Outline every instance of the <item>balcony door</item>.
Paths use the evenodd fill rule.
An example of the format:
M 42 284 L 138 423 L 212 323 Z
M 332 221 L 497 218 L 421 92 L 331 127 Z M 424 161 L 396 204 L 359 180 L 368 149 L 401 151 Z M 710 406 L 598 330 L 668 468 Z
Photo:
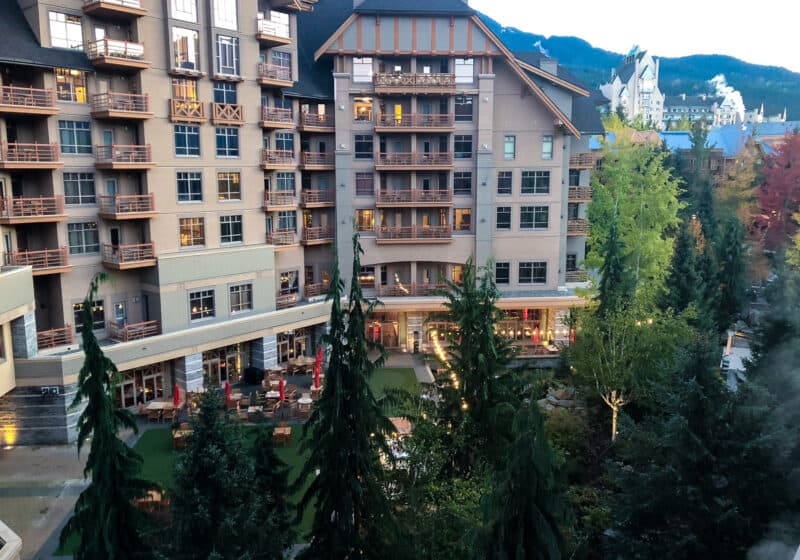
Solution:
M 110 235 L 110 242 L 112 246 L 117 247 L 121 244 L 120 242 L 121 236 L 119 227 L 111 227 L 109 231 Z

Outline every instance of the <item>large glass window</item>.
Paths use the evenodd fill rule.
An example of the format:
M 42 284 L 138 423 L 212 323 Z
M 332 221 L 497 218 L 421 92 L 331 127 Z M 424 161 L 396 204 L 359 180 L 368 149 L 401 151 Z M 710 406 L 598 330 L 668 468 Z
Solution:
M 531 262 L 519 262 L 519 284 L 542 284 L 546 283 L 547 269 L 547 263 L 543 261 L 535 261 Z
M 520 229 L 545 229 L 548 227 L 549 217 L 549 206 L 522 206 L 520 209 Z
M 282 295 L 298 293 L 299 289 L 299 272 L 296 270 L 281 272 L 280 275 L 280 294 Z
M 356 219 L 358 231 L 363 232 L 372 232 L 375 228 L 375 212 L 371 209 L 358 209 L 356 212 Z
M 297 227 L 297 216 L 295 211 L 279 211 L 278 214 L 278 231 L 296 231 Z
M 294 132 L 277 132 L 275 135 L 275 149 L 289 151 L 294 153 Z
M 213 91 L 214 95 L 214 102 L 222 104 L 237 104 L 237 89 L 235 83 L 227 82 L 215 82 Z
M 354 121 L 372 121 L 373 117 L 373 102 L 372 98 L 366 97 L 354 97 Z
M 508 285 L 510 282 L 510 263 L 506 262 L 496 262 L 495 265 L 495 280 L 496 284 L 501 285 Z
M 354 141 L 355 155 L 355 159 L 374 159 L 373 135 L 355 135 L 355 143 Z
M 216 157 L 239 157 L 239 129 L 235 127 L 216 127 Z
M 553 135 L 546 135 L 542 137 L 542 159 L 547 160 L 551 160 L 553 157 Z
M 496 207 L 496 230 L 511 230 L 511 207 L 503 206 L 505 207 Z
M 454 208 L 454 231 L 470 231 L 472 227 L 472 214 L 470 208 Z
M 83 103 L 87 103 L 87 86 L 86 73 L 78 70 L 55 68 L 56 86 L 56 96 L 59 101 L 63 101 Z
M 94 300 L 92 307 L 92 330 L 100 330 L 105 328 L 104 307 L 104 300 Z M 83 316 L 84 306 L 83 302 L 73 304 L 73 316 L 76 332 L 81 333 L 83 329 Z
M 237 17 L 237 0 L 214 0 L 214 22 L 216 27 L 237 31 L 238 26 Z
M 202 195 L 202 177 L 200 172 L 177 172 L 177 198 L 179 202 L 201 202 L 203 198 Z
M 50 11 L 49 13 L 50 37 L 52 47 L 83 50 L 83 40 L 80 16 L 73 15 Z
M 498 171 L 497 188 L 497 195 L 512 195 L 512 171 Z
M 229 289 L 230 314 L 253 310 L 253 291 L 251 283 L 230 286 Z
M 550 190 L 550 171 L 522 171 L 521 194 L 549 194 Z
M 191 292 L 189 294 L 190 320 L 197 320 L 207 318 L 211 318 L 215 316 L 215 304 L 214 289 Z
M 472 83 L 474 80 L 474 68 L 473 59 L 465 59 L 455 58 L 455 83 Z
M 58 120 L 59 129 L 60 149 L 62 154 L 92 154 L 91 131 L 91 126 L 89 122 L 81 121 L 72 121 Z
M 454 157 L 457 159 L 471 159 L 473 156 L 472 135 L 454 135 Z
M 277 172 L 276 175 L 276 187 L 277 191 L 288 192 L 292 193 L 296 192 L 296 180 L 294 172 Z
M 241 243 L 243 240 L 242 217 L 241 215 L 231 215 L 229 216 L 220 216 L 220 240 L 222 244 L 237 243 Z
M 516 137 L 512 135 L 506 135 L 504 138 L 504 159 L 509 160 L 515 159 L 516 155 Z
M 217 172 L 218 198 L 219 201 L 226 201 L 241 200 L 241 187 L 240 172 Z
M 216 44 L 216 69 L 219 74 L 239 76 L 239 68 L 239 51 L 238 38 L 220 35 L 218 34 Z
M 580 186 L 580 170 L 576 169 L 570 169 L 568 176 L 568 186 Z
M 370 57 L 353 57 L 353 82 L 371 82 L 373 74 L 373 59 Z
M 174 67 L 180 69 L 193 70 L 195 71 L 200 70 L 199 59 L 199 36 L 197 31 L 183 28 L 173 27 L 172 32 Z
M 175 125 L 174 129 L 175 145 L 175 150 L 176 156 L 200 156 L 200 129 L 198 126 L 182 125 Z
M 271 59 L 273 65 L 286 68 L 291 68 L 291 53 L 283 51 L 273 50 Z
M 473 120 L 474 96 L 458 95 L 455 98 L 455 108 L 454 112 L 455 116 L 455 121 L 460 122 L 469 122 Z
M 83 222 L 79 223 L 71 223 L 67 225 L 69 250 L 69 254 L 84 254 L 99 253 L 100 249 L 98 227 L 96 222 Z
M 453 187 L 454 195 L 459 195 L 468 196 L 472 194 L 472 171 L 458 171 L 454 173 L 454 185 Z
M 63 176 L 65 199 L 65 203 L 69 205 L 96 204 L 94 173 L 65 172 Z
M 204 218 L 200 217 L 195 217 L 191 218 L 179 218 L 180 244 L 183 247 L 200 246 L 205 245 L 205 237 Z
M 173 18 L 190 22 L 197 22 L 197 17 L 196 0 L 171 0 L 172 8 L 172 14 Z
M 184 78 L 172 78 L 172 96 L 176 99 L 198 101 L 197 80 Z

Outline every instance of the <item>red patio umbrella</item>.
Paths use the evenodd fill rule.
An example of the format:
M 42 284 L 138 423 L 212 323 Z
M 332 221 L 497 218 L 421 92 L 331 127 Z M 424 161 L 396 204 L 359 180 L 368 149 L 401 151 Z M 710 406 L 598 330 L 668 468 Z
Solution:
M 279 382 L 279 397 L 281 402 L 285 401 L 285 382 L 283 378 L 281 378 Z
M 180 389 L 177 383 L 176 383 L 173 388 L 173 405 L 176 407 L 180 406 L 181 399 L 180 396 Z
M 533 343 L 538 346 L 540 339 L 540 331 L 538 326 L 534 328 L 533 333 Z
M 320 388 L 320 378 L 322 366 L 323 354 L 323 350 L 321 345 L 319 345 L 317 351 L 315 364 L 314 371 L 314 375 L 313 382 L 314 388 Z
M 574 328 L 570 328 L 569 335 L 569 341 L 571 344 L 575 342 L 575 330 Z
M 230 383 L 227 379 L 224 386 L 225 396 L 226 394 L 226 400 L 229 401 L 231 400 L 231 388 Z

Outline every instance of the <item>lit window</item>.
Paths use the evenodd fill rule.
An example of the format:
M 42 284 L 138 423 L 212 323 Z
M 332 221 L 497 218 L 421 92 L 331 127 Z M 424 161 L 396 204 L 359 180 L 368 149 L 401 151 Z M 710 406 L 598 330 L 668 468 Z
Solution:
M 522 206 L 520 209 L 520 229 L 545 229 L 548 227 L 549 219 L 549 206 Z
M 251 310 L 253 309 L 252 290 L 252 284 L 248 283 L 249 284 L 243 284 L 230 286 L 229 291 L 230 312 L 233 314 Z
M 216 127 L 216 157 L 239 157 L 239 129 L 235 127 Z
M 497 188 L 497 195 L 512 195 L 512 171 L 498 171 Z
M 63 172 L 65 203 L 69 205 L 96 204 L 94 173 Z
M 504 159 L 509 160 L 515 159 L 516 151 L 516 137 L 512 135 L 508 135 L 504 137 Z
M 92 330 L 99 330 L 105 328 L 104 309 L 104 304 L 103 300 L 94 300 L 92 307 Z M 84 317 L 83 309 L 84 310 L 83 302 L 73 304 L 73 315 L 76 333 L 80 333 L 83 329 Z
M 174 65 L 175 68 L 195 71 L 200 70 L 199 59 L 199 36 L 197 31 L 182 28 L 172 27 L 172 34 Z
M 519 262 L 519 284 L 542 284 L 546 283 L 547 269 L 547 263 L 542 261 L 536 261 L 532 262 Z
M 521 194 L 549 194 L 550 190 L 550 171 L 523 171 L 522 175 Z
M 216 63 L 216 69 L 219 74 L 239 76 L 239 59 L 238 38 L 220 35 L 217 35 Z
M 91 126 L 89 122 L 81 121 L 66 121 L 58 120 L 59 129 L 60 149 L 62 154 L 92 154 L 91 133 Z
M 373 209 L 360 209 L 356 211 L 356 219 L 358 231 L 363 232 L 370 232 L 375 230 L 375 214 Z
M 373 75 L 373 61 L 371 57 L 353 57 L 353 82 L 371 82 Z
M 180 238 L 180 245 L 184 247 L 201 246 L 205 244 L 204 218 L 198 217 L 194 218 L 179 218 Z
M 375 270 L 374 266 L 362 266 L 359 271 L 359 275 L 358 278 L 359 282 L 363 288 L 374 288 L 375 282 Z
M 553 157 L 553 135 L 546 135 L 542 137 L 542 159 L 547 160 L 551 160 Z
M 69 250 L 69 254 L 84 254 L 99 253 L 100 249 L 99 240 L 98 227 L 96 222 L 83 222 L 81 223 L 72 223 L 67 225 Z
M 87 103 L 87 92 L 86 73 L 81 71 L 69 69 L 62 69 L 60 68 L 55 70 L 56 82 L 56 96 L 59 101 L 63 101 L 83 103 Z
M 471 212 L 471 208 L 455 208 L 454 211 L 454 231 L 470 231 L 472 223 Z
M 241 187 L 240 172 L 217 172 L 218 196 L 218 200 L 222 201 L 241 200 Z
M 364 98 L 356 97 L 354 100 L 354 120 L 359 121 L 372 121 L 373 115 L 373 107 L 372 98 Z
M 71 15 L 58 12 L 49 11 L 50 38 L 52 47 L 83 50 L 83 39 L 80 16 Z
M 294 294 L 299 292 L 299 275 L 298 271 L 294 270 L 292 271 L 280 272 L 280 295 Z
M 197 172 L 177 172 L 177 198 L 179 202 L 202 202 L 202 186 L 201 173 Z
M 214 290 L 201 290 L 203 291 L 190 292 L 189 295 L 190 320 L 197 320 L 207 318 L 211 318 L 215 316 L 215 305 Z
M 198 99 L 197 84 L 197 80 L 182 78 L 172 78 L 172 95 L 175 99 L 196 101 Z
M 474 68 L 473 59 L 465 59 L 455 58 L 455 83 L 472 83 L 474 80 Z
M 243 240 L 242 215 L 232 215 L 230 216 L 220 216 L 220 240 L 222 244 L 241 243 Z
M 237 0 L 214 0 L 214 18 L 215 26 L 220 28 L 232 30 L 236 31 L 238 27 L 237 18 Z

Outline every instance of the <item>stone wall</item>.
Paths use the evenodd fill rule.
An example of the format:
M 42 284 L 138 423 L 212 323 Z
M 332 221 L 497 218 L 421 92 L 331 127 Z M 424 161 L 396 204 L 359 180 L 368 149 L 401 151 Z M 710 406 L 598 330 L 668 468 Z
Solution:
M 70 408 L 77 392 L 77 384 L 63 386 L 49 385 L 47 394 L 43 394 L 40 386 L 18 387 L 0 399 L 0 445 L 28 445 L 65 444 L 75 442 L 77 437 L 77 421 L 83 407 Z M 52 394 L 50 390 L 57 390 L 57 394 Z

